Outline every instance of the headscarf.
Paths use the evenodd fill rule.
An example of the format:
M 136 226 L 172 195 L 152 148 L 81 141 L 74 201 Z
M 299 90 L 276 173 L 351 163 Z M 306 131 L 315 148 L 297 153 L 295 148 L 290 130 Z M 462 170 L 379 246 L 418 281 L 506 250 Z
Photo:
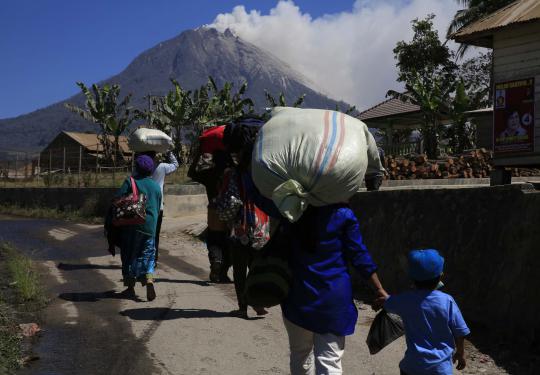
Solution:
M 138 174 L 145 176 L 148 176 L 152 174 L 154 170 L 154 162 L 152 158 L 150 156 L 146 155 L 139 155 L 135 160 L 135 168 Z

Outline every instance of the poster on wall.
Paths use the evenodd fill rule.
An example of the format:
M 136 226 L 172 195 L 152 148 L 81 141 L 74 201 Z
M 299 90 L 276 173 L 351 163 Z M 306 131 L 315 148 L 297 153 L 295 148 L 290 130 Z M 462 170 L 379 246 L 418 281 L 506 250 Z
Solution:
M 499 154 L 502 153 L 513 153 L 530 152 L 534 151 L 534 78 L 498 83 L 495 84 L 494 109 L 494 152 Z

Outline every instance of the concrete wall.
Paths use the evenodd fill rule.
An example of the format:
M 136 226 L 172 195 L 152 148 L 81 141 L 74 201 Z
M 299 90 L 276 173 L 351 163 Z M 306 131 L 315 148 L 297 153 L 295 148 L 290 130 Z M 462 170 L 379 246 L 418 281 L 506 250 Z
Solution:
M 105 214 L 114 193 L 117 189 L 113 188 L 2 188 L 0 191 L 0 204 L 4 204 L 17 205 L 27 207 L 36 207 L 57 208 L 61 210 L 84 210 L 86 215 L 93 215 L 100 216 Z
M 83 210 L 85 215 L 101 216 L 105 214 L 117 188 L 0 188 L 0 204 L 10 204 L 28 207 L 36 207 L 57 208 L 61 210 Z M 207 200 L 204 187 L 197 184 L 191 185 L 165 186 L 165 215 L 172 217 L 191 215 L 206 212 Z
M 406 255 L 409 250 L 417 248 L 437 248 L 446 259 L 445 272 L 445 290 L 454 296 L 468 320 L 487 326 L 494 333 L 529 344 L 540 343 L 540 276 L 540 195 L 527 184 L 499 187 L 486 187 L 466 189 L 416 190 L 383 191 L 357 194 L 351 202 L 361 224 L 361 228 L 367 245 L 379 266 L 383 284 L 391 292 L 407 289 L 410 283 L 406 274 Z
M 181 195 L 165 194 L 164 209 L 164 215 L 167 217 L 174 217 L 189 216 L 206 213 L 208 201 L 206 194 L 187 194 Z

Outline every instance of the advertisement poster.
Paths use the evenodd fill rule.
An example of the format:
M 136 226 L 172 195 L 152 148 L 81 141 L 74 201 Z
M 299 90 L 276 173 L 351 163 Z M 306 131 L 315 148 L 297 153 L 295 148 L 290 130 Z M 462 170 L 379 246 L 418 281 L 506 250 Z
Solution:
M 498 83 L 495 84 L 494 125 L 494 152 L 499 154 L 502 153 L 513 153 L 530 152 L 534 151 L 534 78 Z

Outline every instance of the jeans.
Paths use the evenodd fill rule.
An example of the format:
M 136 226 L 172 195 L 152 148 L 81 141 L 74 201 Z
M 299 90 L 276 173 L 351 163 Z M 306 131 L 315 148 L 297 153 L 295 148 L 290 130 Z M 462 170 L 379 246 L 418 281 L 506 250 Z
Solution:
M 320 334 L 312 332 L 296 325 L 288 320 L 284 317 L 285 326 L 289 337 L 290 355 L 290 367 L 291 375 L 342 375 L 342 370 L 341 359 L 343 355 L 345 347 L 345 336 L 338 336 L 330 333 L 326 334 Z

